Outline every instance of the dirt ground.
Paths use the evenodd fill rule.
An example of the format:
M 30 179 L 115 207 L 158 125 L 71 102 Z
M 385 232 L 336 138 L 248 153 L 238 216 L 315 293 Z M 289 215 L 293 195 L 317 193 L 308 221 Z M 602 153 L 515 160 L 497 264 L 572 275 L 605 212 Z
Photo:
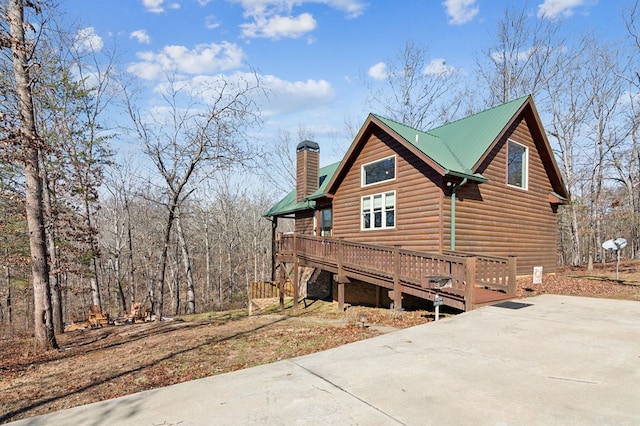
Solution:
M 307 302 L 294 311 L 289 305 L 283 313 L 271 308 L 251 317 L 244 311 L 203 314 L 164 322 L 105 327 L 101 329 L 76 331 L 57 336 L 61 350 L 38 354 L 33 351 L 31 336 L 14 336 L 0 340 L 0 424 L 11 421 L 159 387 L 240 369 L 323 350 L 391 331 L 432 321 L 433 313 L 426 311 L 404 312 L 400 314 L 388 310 L 351 306 L 343 313 L 338 313 L 335 304 L 319 301 Z M 518 297 L 548 293 L 634 300 L 640 301 L 640 262 L 626 262 L 621 265 L 619 281 L 615 279 L 615 263 L 595 266 L 593 271 L 568 268 L 554 275 L 544 275 L 542 284 L 532 284 L 531 277 L 518 278 Z M 360 327 L 361 314 L 366 314 L 366 327 Z

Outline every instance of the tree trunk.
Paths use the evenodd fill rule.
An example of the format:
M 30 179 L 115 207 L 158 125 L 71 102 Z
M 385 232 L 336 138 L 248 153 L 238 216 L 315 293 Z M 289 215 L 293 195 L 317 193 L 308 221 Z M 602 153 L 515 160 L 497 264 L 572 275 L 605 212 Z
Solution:
M 12 330 L 13 321 L 12 310 L 13 309 L 12 304 L 11 278 L 10 269 L 7 265 L 6 270 L 6 276 L 8 285 L 7 292 L 6 303 L 6 307 L 7 315 L 6 313 L 7 322 Z
M 189 253 L 179 211 L 176 218 L 176 225 L 178 236 L 178 242 L 179 242 L 185 275 L 187 282 L 187 314 L 195 314 L 195 288 L 193 275 Z
M 127 195 L 125 193 L 124 198 L 125 207 L 127 218 L 127 229 L 128 249 L 129 267 L 128 271 L 129 277 L 130 294 L 131 300 L 130 298 L 131 305 L 135 302 L 137 295 L 135 283 L 135 269 L 133 249 L 132 226 L 131 215 L 129 203 Z M 128 309 L 125 308 L 125 311 L 128 312 Z
M 47 171 L 45 167 L 44 157 L 40 151 L 39 156 L 40 166 L 42 170 L 43 201 L 48 222 L 45 229 L 48 251 L 50 265 L 54 266 L 50 272 L 50 281 L 53 318 L 54 332 L 57 334 L 64 332 L 63 315 L 62 294 L 59 281 L 59 273 L 57 269 L 59 262 L 55 242 L 55 238 L 56 232 L 52 201 L 50 184 Z
M 573 205 L 570 206 L 571 221 L 570 219 L 571 246 L 572 258 L 571 266 L 581 266 L 581 249 L 580 245 L 579 224 L 578 216 L 576 207 Z
M 223 301 L 224 303 L 223 296 L 223 277 L 222 279 L 223 274 L 222 263 L 223 265 L 222 257 L 223 253 L 222 252 L 222 242 L 223 240 L 222 235 L 220 235 L 218 245 L 218 300 L 219 310 L 223 310 Z
M 205 215 L 204 223 L 205 237 L 205 262 L 206 284 L 206 289 L 205 296 L 207 304 L 206 309 L 210 310 L 212 309 L 211 296 L 213 293 L 213 288 L 211 280 L 211 251 L 209 233 L 209 224 L 207 219 Z
M 15 78 L 20 120 L 20 129 L 25 168 L 26 197 L 25 201 L 32 269 L 32 283 L 34 291 L 34 325 L 36 346 L 40 349 L 58 348 L 54 330 L 51 302 L 51 295 L 43 213 L 42 184 L 39 167 L 39 139 L 36 128 L 32 95 L 28 72 L 29 68 L 26 53 L 24 12 L 22 0 L 10 0 L 8 14 L 11 38 L 11 50 L 13 61 L 13 72 Z
M 170 241 L 172 229 L 175 218 L 175 203 L 173 203 L 169 208 L 169 213 L 166 226 L 162 251 L 160 261 L 160 275 L 157 286 L 158 292 L 156 296 L 157 300 L 156 305 L 156 321 L 158 322 L 162 320 L 164 305 L 164 298 L 165 280 L 168 255 L 168 249 Z
M 92 276 L 89 280 L 90 284 L 91 294 L 92 305 L 97 306 L 101 309 L 102 309 L 101 298 L 99 289 L 98 285 L 98 281 L 96 277 Z
M 90 240 L 91 262 L 91 268 L 93 275 L 90 280 L 90 286 L 92 298 L 92 304 L 99 307 L 102 311 L 102 304 L 99 283 L 98 279 L 99 271 L 97 260 L 98 250 L 94 235 L 90 234 Z M 93 225 L 91 218 L 91 211 L 89 201 L 86 196 L 83 198 L 85 213 L 85 221 L 87 228 L 87 232 L 91 233 Z
M 121 270 L 120 265 L 120 255 L 116 255 L 114 261 L 114 271 L 116 280 L 119 303 L 121 304 L 121 312 L 128 313 L 128 311 L 126 303 L 126 299 L 124 291 L 122 284 Z

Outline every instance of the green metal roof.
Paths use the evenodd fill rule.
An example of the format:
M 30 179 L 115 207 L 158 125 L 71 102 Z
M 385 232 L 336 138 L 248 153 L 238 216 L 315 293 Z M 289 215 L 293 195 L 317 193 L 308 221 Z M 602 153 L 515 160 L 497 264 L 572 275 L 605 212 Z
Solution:
M 300 202 L 296 202 L 296 190 L 295 188 L 282 199 L 262 215 L 265 217 L 281 216 L 315 207 L 315 202 L 314 200 L 326 196 L 326 192 L 327 186 L 338 167 L 341 162 L 336 162 L 336 163 L 320 168 L 319 173 L 320 187 L 313 193 Z
M 475 173 L 471 170 L 477 162 L 485 153 L 501 132 L 530 96 L 525 96 L 512 101 L 464 118 L 441 126 L 426 132 L 420 131 L 386 118 L 375 115 L 377 118 L 444 169 L 446 174 L 451 174 L 485 180 L 481 175 Z
M 509 102 L 441 126 L 426 132 L 418 130 L 381 116 L 371 114 L 408 143 L 416 148 L 444 170 L 444 174 L 467 178 L 484 183 L 487 179 L 472 170 L 475 165 L 482 157 L 514 116 L 530 97 L 525 96 Z M 338 162 L 320 169 L 320 186 L 315 192 L 300 202 L 296 202 L 296 189 L 292 191 L 264 214 L 265 217 L 280 216 L 315 207 L 315 200 L 327 196 L 328 184 L 342 163 Z
M 341 163 L 342 162 L 337 162 L 330 165 L 324 167 L 320 169 L 319 175 L 320 183 L 319 188 L 312 194 L 306 198 L 310 200 L 314 200 L 326 196 L 328 184 Z

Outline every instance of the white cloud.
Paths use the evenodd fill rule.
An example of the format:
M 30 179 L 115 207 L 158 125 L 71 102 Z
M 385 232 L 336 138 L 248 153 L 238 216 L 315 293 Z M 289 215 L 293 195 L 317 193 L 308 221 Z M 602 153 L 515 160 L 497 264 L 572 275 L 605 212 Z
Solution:
M 142 0 L 143 5 L 145 9 L 149 12 L 154 13 L 162 13 L 165 11 L 164 4 L 164 0 Z M 173 2 L 166 5 L 170 9 L 178 9 L 182 6 L 177 2 Z
M 259 17 L 252 23 L 241 24 L 243 37 L 258 38 L 265 38 L 277 40 L 283 38 L 298 38 L 305 34 L 314 30 L 317 26 L 315 19 L 308 13 L 304 13 L 296 17 L 275 15 L 267 18 Z
M 152 41 L 150 37 L 144 29 L 134 31 L 130 34 L 130 38 L 132 38 L 136 39 L 139 43 L 148 44 Z
M 518 52 L 518 53 L 517 57 L 518 61 L 526 61 L 530 59 L 536 52 L 537 49 L 542 50 L 544 49 L 533 47 L 532 47 L 528 49 L 527 50 Z
M 174 45 L 165 46 L 160 52 L 147 51 L 136 54 L 141 61 L 129 66 L 126 70 L 142 78 L 150 80 L 162 78 L 167 74 L 175 73 L 191 75 L 207 74 L 234 69 L 241 66 L 244 56 L 242 49 L 235 44 L 224 42 L 220 44 L 213 43 L 196 45 L 192 50 L 184 46 Z
M 322 4 L 334 9 L 345 12 L 349 18 L 354 18 L 363 14 L 368 4 L 361 0 L 229 0 L 229 1 L 240 4 L 245 11 L 245 16 L 250 17 L 261 16 L 267 14 L 276 14 L 285 12 L 289 13 L 296 6 L 302 5 L 305 3 L 311 3 Z M 201 4 L 208 0 L 198 0 Z
M 583 6 L 586 4 L 585 0 L 544 0 L 544 2 L 538 6 L 538 12 L 537 16 L 540 18 L 545 18 L 552 19 L 560 17 L 568 17 L 572 15 L 576 7 Z
M 261 76 L 263 85 L 269 93 L 269 98 L 261 107 L 262 112 L 265 117 L 282 114 L 314 109 L 320 106 L 324 106 L 330 103 L 335 96 L 335 92 L 330 83 L 324 80 L 288 81 L 269 75 Z
M 514 59 L 519 62 L 526 62 L 532 57 L 539 51 L 543 54 L 549 53 L 553 50 L 563 51 L 567 49 L 562 46 L 555 48 L 549 46 L 545 46 L 541 45 L 536 47 L 534 46 L 526 50 L 522 51 L 515 52 L 515 58 L 511 53 L 507 53 L 504 51 L 496 51 L 491 53 L 492 60 L 496 63 L 502 63 L 507 57 L 509 61 L 513 61 Z
M 637 104 L 640 103 L 640 92 L 633 92 L 626 90 L 622 95 L 619 103 L 625 108 L 637 108 Z
M 449 23 L 453 25 L 461 25 L 470 22 L 479 12 L 479 8 L 476 4 L 476 0 L 446 0 L 442 3 L 445 7 L 446 13 L 450 18 Z
M 143 5 L 148 12 L 156 13 L 160 13 L 164 12 L 164 8 L 163 7 L 164 0 L 144 0 L 142 1 Z
M 293 14 L 294 6 L 301 6 L 307 3 L 319 3 L 338 10 L 345 12 L 348 18 L 355 18 L 363 13 L 367 5 L 362 0 L 228 0 L 240 4 L 244 11 L 243 15 L 249 21 L 241 25 L 243 36 L 251 38 L 268 38 L 272 39 L 291 38 L 299 38 L 317 28 L 317 23 L 314 17 L 309 13 Z
M 205 27 L 208 29 L 214 29 L 220 26 L 220 22 L 217 19 L 215 15 L 210 15 L 205 17 Z
M 266 118 L 288 114 L 295 114 L 324 107 L 330 104 L 335 96 L 335 92 L 331 84 L 324 80 L 286 81 L 272 75 L 259 75 L 260 87 L 265 90 L 253 92 L 254 100 L 262 116 Z M 175 86 L 198 98 L 205 103 L 219 96 L 219 88 L 223 85 L 244 86 L 245 82 L 252 82 L 256 75 L 238 71 L 230 74 L 201 75 L 179 81 Z M 159 83 L 154 90 L 158 93 L 164 93 L 167 89 L 169 83 Z
M 387 78 L 388 74 L 386 64 L 383 62 L 378 62 L 378 63 L 370 67 L 368 71 L 368 75 L 372 78 L 378 80 L 383 80 Z
M 348 17 L 353 18 L 357 17 L 363 14 L 367 4 L 361 1 L 357 0 L 320 0 L 318 2 L 339 10 L 346 12 Z
M 423 73 L 427 75 L 441 76 L 445 76 L 450 75 L 456 72 L 456 68 L 452 66 L 447 65 L 445 60 L 441 58 L 436 58 L 438 59 L 434 59 L 424 68 Z
M 94 27 L 88 27 L 78 30 L 76 35 L 75 42 L 78 47 L 81 51 L 99 51 L 103 48 L 104 44 L 102 38 L 96 34 Z

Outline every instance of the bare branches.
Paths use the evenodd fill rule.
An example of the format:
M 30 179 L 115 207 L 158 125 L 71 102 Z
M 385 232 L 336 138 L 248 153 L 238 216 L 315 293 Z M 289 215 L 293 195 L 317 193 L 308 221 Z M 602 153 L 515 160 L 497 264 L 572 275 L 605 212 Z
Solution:
M 544 94 L 543 90 L 546 80 L 553 77 L 559 71 L 554 65 L 555 55 L 563 51 L 565 40 L 559 36 L 560 22 L 545 20 L 534 20 L 528 12 L 526 4 L 520 8 L 510 7 L 505 10 L 503 18 L 499 23 L 496 37 L 498 42 L 493 46 L 483 51 L 484 59 L 476 61 L 478 73 L 483 83 L 488 86 L 490 90 L 488 104 L 492 106 L 529 94 L 535 95 Z
M 368 103 L 375 108 L 382 108 L 385 114 L 390 118 L 412 127 L 425 130 L 452 119 L 460 102 L 457 92 L 458 74 L 442 60 L 427 63 L 427 51 L 409 39 L 402 49 L 390 63 L 385 63 L 383 80 L 386 86 L 380 87 L 372 83 L 367 83 L 370 93 Z
M 245 165 L 251 160 L 254 152 L 246 139 L 246 128 L 258 119 L 252 94 L 260 89 L 259 81 L 242 78 L 232 79 L 220 77 L 203 81 L 197 86 L 178 81 L 172 76 L 164 86 L 163 97 L 166 105 L 144 116 L 135 109 L 132 98 L 127 99 L 134 130 L 143 146 L 143 151 L 156 168 L 163 182 L 165 196 L 164 203 L 168 214 L 164 231 L 164 246 L 160 260 L 161 268 L 157 286 L 157 318 L 161 319 L 163 312 L 163 297 L 168 254 L 167 249 L 171 238 L 173 226 L 177 224 L 182 246 L 181 250 L 185 271 L 190 271 L 190 261 L 181 222 L 177 222 L 182 206 L 196 189 L 200 179 L 235 165 Z M 191 278 L 188 305 L 190 310 L 195 310 L 195 297 Z

